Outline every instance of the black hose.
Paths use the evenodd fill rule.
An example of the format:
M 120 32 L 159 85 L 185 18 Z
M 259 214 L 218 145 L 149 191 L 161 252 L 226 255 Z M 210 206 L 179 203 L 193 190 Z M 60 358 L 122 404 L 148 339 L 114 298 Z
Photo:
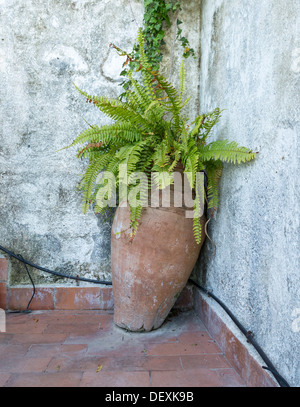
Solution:
M 210 297 L 214 299 L 226 312 L 237 326 L 247 339 L 247 341 L 251 343 L 257 351 L 268 367 L 262 366 L 263 369 L 268 370 L 272 373 L 278 382 L 281 387 L 290 387 L 286 380 L 280 375 L 270 360 L 255 340 L 251 331 L 247 330 L 239 321 L 235 316 L 222 301 L 211 292 L 206 289 L 191 279 L 188 280 L 192 283 L 202 291 L 206 293 Z
M 17 255 L 5 248 L 0 245 L 0 249 L 10 256 L 24 263 L 25 264 L 42 271 L 59 277 L 72 279 L 77 281 L 81 281 L 93 283 L 98 284 L 112 285 L 112 283 L 113 282 L 90 279 L 82 277 L 77 276 L 67 275 L 62 273 L 47 269 L 48 268 L 41 267 L 33 263 L 26 260 L 21 256 Z
M 28 303 L 28 304 L 25 311 L 21 311 L 26 313 L 31 312 L 29 308 L 34 296 L 36 291 L 34 282 L 30 274 L 28 269 L 27 264 L 24 263 L 25 268 L 29 278 L 32 284 L 33 288 L 33 292 L 31 298 Z M 22 261 L 23 263 L 24 261 L 24 259 L 20 254 L 18 255 Z

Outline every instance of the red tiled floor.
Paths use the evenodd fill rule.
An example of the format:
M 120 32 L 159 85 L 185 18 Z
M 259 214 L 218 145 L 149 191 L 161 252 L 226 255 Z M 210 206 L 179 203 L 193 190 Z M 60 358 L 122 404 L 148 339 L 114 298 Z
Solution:
M 134 333 L 123 330 L 113 324 L 113 311 L 80 311 L 46 310 L 23 314 L 7 314 L 6 333 L 0 333 L 0 387 L 112 387 L 228 387 L 245 386 L 244 382 L 210 336 L 198 316 L 192 311 L 171 313 L 166 322 L 157 330 L 147 333 Z

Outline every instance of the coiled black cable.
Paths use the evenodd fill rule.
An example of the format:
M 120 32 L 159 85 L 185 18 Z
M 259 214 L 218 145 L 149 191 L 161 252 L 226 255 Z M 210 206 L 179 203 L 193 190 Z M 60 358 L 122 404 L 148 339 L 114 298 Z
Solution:
M 262 366 L 262 368 L 271 372 L 281 387 L 291 387 L 288 383 L 279 373 L 265 353 L 254 339 L 252 332 L 247 330 L 239 321 L 235 316 L 222 301 L 211 292 L 206 289 L 190 278 L 189 281 L 202 291 L 212 298 L 223 308 L 247 339 L 247 341 L 251 343 L 257 351 L 266 364 L 268 366 Z M 24 259 L 21 255 L 17 255 L 5 248 L 0 245 L 0 249 L 11 257 L 15 258 L 24 264 L 28 275 L 33 285 L 33 294 L 24 312 L 30 312 L 29 307 L 35 293 L 35 288 L 34 283 L 32 279 L 28 270 L 27 265 L 50 274 L 64 278 L 73 279 L 77 281 L 82 281 L 89 282 L 97 284 L 112 285 L 112 281 L 105 281 L 83 278 L 83 277 L 68 275 L 50 270 L 46 268 L 37 265 Z

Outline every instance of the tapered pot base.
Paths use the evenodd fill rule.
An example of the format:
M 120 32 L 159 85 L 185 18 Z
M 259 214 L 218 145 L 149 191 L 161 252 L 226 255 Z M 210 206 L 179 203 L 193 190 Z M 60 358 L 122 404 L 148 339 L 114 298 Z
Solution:
M 111 244 L 112 283 L 114 300 L 114 323 L 118 326 L 127 330 L 136 332 L 149 331 L 159 328 L 163 323 L 187 282 L 196 262 L 204 239 L 202 239 L 201 245 L 196 243 L 193 233 L 193 219 L 185 218 L 185 210 L 181 208 L 144 208 L 141 221 L 136 234 L 132 240 L 130 233 L 130 212 L 129 207 L 118 207 L 112 227 Z M 204 216 L 201 220 L 204 226 L 205 220 Z

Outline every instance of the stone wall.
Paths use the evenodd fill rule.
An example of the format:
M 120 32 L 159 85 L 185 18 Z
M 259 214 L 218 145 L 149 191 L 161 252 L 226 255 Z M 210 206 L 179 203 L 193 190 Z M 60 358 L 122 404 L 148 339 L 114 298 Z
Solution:
M 299 240 L 299 185 L 300 75 L 300 3 L 292 0 L 282 1 L 203 0 L 201 14 L 201 68 L 199 73 L 201 110 L 206 111 L 218 106 L 225 109 L 213 137 L 233 140 L 259 153 L 256 161 L 237 167 L 226 164 L 221 182 L 220 209 L 209 225 L 209 234 L 218 248 L 214 257 L 214 246 L 207 240 L 198 265 L 196 275 L 199 281 L 223 300 L 249 331 L 253 331 L 257 340 L 283 376 L 292 384 L 300 386 L 300 367 L 298 355 L 300 348 L 300 328 L 299 323 L 300 307 Z

